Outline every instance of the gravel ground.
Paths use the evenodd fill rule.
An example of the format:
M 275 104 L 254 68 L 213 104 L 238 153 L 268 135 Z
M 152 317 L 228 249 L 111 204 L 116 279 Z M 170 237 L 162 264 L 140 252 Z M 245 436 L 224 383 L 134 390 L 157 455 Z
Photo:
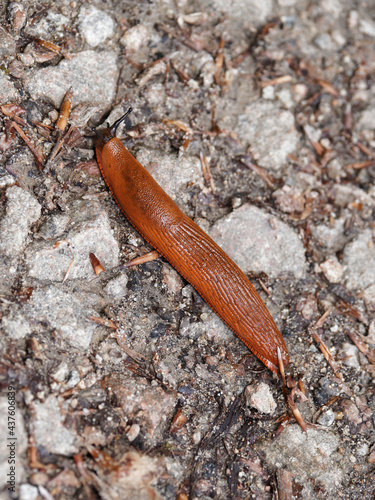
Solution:
M 375 390 L 375 3 L 370 1 L 245 0 L 55 1 L 28 1 L 3 2 L 0 7 L 0 300 L 1 338 L 0 499 L 251 499 L 373 499 L 375 492 Z M 296 403 L 309 427 L 304 433 L 291 417 L 285 428 L 278 427 L 288 413 L 280 380 L 262 365 L 217 317 L 188 283 L 162 258 L 130 268 L 123 264 L 152 250 L 124 218 L 100 176 L 94 157 L 92 126 L 119 118 L 130 105 L 135 110 L 118 136 L 189 216 L 208 232 L 246 272 L 272 314 L 287 343 L 291 361 L 288 369 L 306 393 L 296 388 Z M 68 127 L 60 132 L 54 127 L 63 98 L 70 86 L 74 94 Z M 105 270 L 96 276 L 88 257 L 93 252 Z

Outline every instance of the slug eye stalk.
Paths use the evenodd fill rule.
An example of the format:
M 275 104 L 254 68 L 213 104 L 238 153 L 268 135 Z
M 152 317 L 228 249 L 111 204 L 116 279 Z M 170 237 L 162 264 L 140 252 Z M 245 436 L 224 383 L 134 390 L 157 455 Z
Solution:
M 130 114 L 134 110 L 131 108 L 129 108 L 126 113 L 114 122 L 112 126 L 107 125 L 107 127 L 99 129 L 94 128 L 95 136 L 95 148 L 102 150 L 106 143 L 112 139 L 116 137 L 116 133 L 119 126 Z

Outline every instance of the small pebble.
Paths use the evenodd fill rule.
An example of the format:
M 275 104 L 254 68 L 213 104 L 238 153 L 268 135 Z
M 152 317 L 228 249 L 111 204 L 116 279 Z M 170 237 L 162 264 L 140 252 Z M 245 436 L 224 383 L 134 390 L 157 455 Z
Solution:
M 335 420 L 335 416 L 334 412 L 330 409 L 328 409 L 328 410 L 324 412 L 318 417 L 317 422 L 321 425 L 327 426 L 331 426 L 332 424 Z
M 247 386 L 245 390 L 245 395 L 248 406 L 252 406 L 260 412 L 267 414 L 273 414 L 277 406 L 270 389 L 268 385 L 264 383 L 260 383 L 254 386 Z
M 98 9 L 92 5 L 89 6 L 85 6 L 81 8 L 79 16 L 79 27 L 82 35 L 90 47 L 96 47 L 109 38 L 111 38 L 114 32 L 114 20 L 103 11 Z
M 137 437 L 139 435 L 140 429 L 140 425 L 135 423 L 131 425 L 131 426 L 127 433 L 127 437 L 130 442 L 134 441 Z
M 339 283 L 341 280 L 344 272 L 344 268 L 339 262 L 336 256 L 330 256 L 326 261 L 320 264 L 320 269 L 321 268 L 325 276 L 330 283 Z

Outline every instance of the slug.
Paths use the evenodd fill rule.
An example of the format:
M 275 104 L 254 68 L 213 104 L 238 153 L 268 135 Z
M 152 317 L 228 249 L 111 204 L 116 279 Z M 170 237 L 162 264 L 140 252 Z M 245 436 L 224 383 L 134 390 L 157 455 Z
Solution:
M 95 142 L 97 161 L 105 182 L 125 216 L 143 238 L 163 256 L 196 290 L 222 320 L 269 369 L 277 373 L 279 364 L 278 349 L 285 367 L 289 363 L 288 353 L 284 340 L 268 310 L 251 283 L 242 271 L 214 241 L 194 222 L 184 214 L 147 171 L 132 155 L 115 135 L 118 126 L 131 113 L 131 109 L 110 127 L 96 131 Z

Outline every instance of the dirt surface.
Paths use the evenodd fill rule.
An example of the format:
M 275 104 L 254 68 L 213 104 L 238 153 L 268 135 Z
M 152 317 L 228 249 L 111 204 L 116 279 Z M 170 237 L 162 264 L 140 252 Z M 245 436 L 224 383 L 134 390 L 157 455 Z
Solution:
M 374 380 L 375 374 L 375 7 L 373 2 L 283 0 L 131 1 L 47 1 L 3 2 L 0 8 L 0 308 L 1 325 L 0 498 L 39 499 L 330 499 L 369 499 L 375 496 Z M 117 135 L 184 211 L 206 230 L 245 271 L 265 302 L 286 340 L 291 362 L 288 371 L 300 385 L 294 389 L 296 403 L 308 427 L 305 433 L 295 422 L 283 398 L 282 384 L 223 324 L 188 283 L 162 258 L 128 268 L 125 263 L 152 250 L 126 221 L 101 178 L 94 157 L 92 126 L 119 118 L 130 106 L 135 110 Z M 55 126 L 63 99 L 70 86 L 74 95 L 67 127 L 60 132 Z M 88 254 L 95 255 L 105 270 L 96 276 Z M 280 427 L 288 414 L 289 426 Z

